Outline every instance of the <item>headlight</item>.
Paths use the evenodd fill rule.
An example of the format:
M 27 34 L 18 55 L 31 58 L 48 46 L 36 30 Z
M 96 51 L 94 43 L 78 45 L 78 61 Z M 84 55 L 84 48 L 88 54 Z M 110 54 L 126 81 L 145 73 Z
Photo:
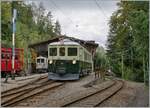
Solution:
M 76 60 L 73 60 L 72 63 L 75 64 L 76 64 Z
M 50 59 L 49 64 L 52 64 L 54 62 L 51 60 Z

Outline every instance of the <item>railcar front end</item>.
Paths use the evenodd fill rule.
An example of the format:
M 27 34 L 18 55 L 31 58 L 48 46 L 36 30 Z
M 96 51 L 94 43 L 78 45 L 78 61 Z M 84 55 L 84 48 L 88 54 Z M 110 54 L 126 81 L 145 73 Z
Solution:
M 49 76 L 48 74 L 49 79 L 56 80 L 75 80 L 79 79 L 80 70 L 79 61 L 75 61 L 77 62 L 73 64 L 74 61 L 72 60 L 55 60 L 54 59 L 53 64 L 49 64 Z
M 40 56 L 36 58 L 36 71 L 39 72 L 47 72 L 48 66 L 48 61 L 46 57 L 44 57 Z
M 92 57 L 88 51 L 85 51 L 85 50 L 82 46 L 77 43 L 73 42 L 69 43 L 66 42 L 62 44 L 55 42 L 57 43 L 53 43 L 48 46 L 48 79 L 57 80 L 77 80 L 82 76 L 89 74 L 92 70 Z

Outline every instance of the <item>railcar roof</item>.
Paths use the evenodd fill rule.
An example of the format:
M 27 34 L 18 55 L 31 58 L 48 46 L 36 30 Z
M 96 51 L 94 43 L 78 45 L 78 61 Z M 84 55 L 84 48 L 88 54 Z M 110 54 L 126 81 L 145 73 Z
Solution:
M 94 55 L 95 53 L 94 54 L 96 47 L 97 49 L 98 45 L 98 44 L 94 42 L 96 41 L 90 41 L 92 40 L 87 41 L 79 39 L 73 37 L 69 37 L 65 35 L 59 35 L 61 36 L 56 36 L 52 38 L 48 39 L 44 41 L 33 44 L 28 45 L 29 48 L 33 48 L 38 54 L 38 55 L 47 56 L 48 48 L 49 44 L 52 43 L 54 44 L 54 42 L 56 42 L 55 44 L 58 42 L 64 40 L 64 39 L 68 39 L 74 42 L 74 45 L 78 44 L 77 43 L 85 48 L 91 53 Z M 68 42 L 68 44 L 72 45 L 71 44 L 73 43 Z M 65 44 L 67 44 L 66 42 Z
M 93 41 L 86 41 L 82 40 L 72 37 L 70 37 L 62 35 L 63 36 L 60 36 L 54 37 L 48 40 L 41 42 L 36 43 L 34 44 L 30 44 L 28 47 L 30 48 L 42 45 L 42 44 L 46 44 L 49 43 L 47 44 L 54 42 L 58 42 L 60 38 L 69 39 L 74 40 L 72 41 L 76 42 L 80 44 L 83 44 L 88 47 L 88 46 L 92 46 L 97 48 L 98 46 L 98 44 Z
M 48 45 L 81 45 L 79 43 L 72 41 L 68 39 L 64 39 L 64 40 L 56 42 L 53 42 Z
M 37 59 L 42 58 L 46 59 L 45 58 L 47 57 L 40 56 L 38 57 L 37 58 Z

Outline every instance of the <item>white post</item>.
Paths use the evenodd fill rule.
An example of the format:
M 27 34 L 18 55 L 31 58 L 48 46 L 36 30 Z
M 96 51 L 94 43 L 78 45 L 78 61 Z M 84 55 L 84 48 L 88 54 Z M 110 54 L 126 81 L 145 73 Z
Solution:
M 14 63 L 15 57 L 15 33 L 13 33 L 12 36 L 12 53 L 13 51 L 12 56 L 12 69 L 14 73 L 14 69 L 15 61 Z
M 15 22 L 17 14 L 17 10 L 15 9 L 13 9 L 13 16 L 12 20 L 13 26 L 12 25 L 13 29 L 12 40 L 12 77 L 13 81 L 15 78 L 14 73 L 15 75 L 15 36 L 16 26 L 16 22 Z

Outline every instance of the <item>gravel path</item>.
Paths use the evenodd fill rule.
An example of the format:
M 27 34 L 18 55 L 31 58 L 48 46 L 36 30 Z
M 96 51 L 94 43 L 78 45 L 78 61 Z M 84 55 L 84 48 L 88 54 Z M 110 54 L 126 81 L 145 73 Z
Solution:
M 6 78 L 1 78 L 1 92 L 11 89 L 15 87 L 17 87 L 23 85 L 32 81 L 42 76 L 44 76 L 48 74 L 46 73 L 42 74 L 38 74 L 30 75 L 22 77 L 16 77 L 15 80 L 11 80 L 11 78 L 8 79 L 8 83 L 4 83 L 5 79 Z
M 26 99 L 21 103 L 16 106 L 28 106 L 32 107 L 30 106 L 34 107 L 35 105 L 35 107 L 39 106 L 43 107 L 48 106 L 52 106 L 50 105 L 49 104 L 56 101 L 61 98 L 63 98 L 63 97 L 73 93 L 74 92 L 79 90 L 83 90 L 87 88 L 84 87 L 82 86 L 94 80 L 95 78 L 94 79 L 94 74 L 92 74 L 92 75 L 84 77 L 77 81 L 60 81 L 66 83 L 60 87 L 56 88 L 58 89 L 53 89 L 49 91 L 41 93 L 40 95 L 36 95 L 28 99 Z M 58 80 L 57 82 L 59 82 Z
M 119 89 L 122 87 L 123 83 L 119 81 L 115 81 L 117 82 L 112 86 L 105 90 L 100 92 L 95 92 L 97 93 L 93 95 L 84 99 L 83 99 L 71 104 L 71 105 L 68 106 L 70 107 L 90 107 L 97 106 L 97 105 L 108 97 L 112 95 L 114 93 Z M 110 82 L 112 82 L 111 80 Z
M 69 84 L 67 81 L 66 84 L 59 89 L 54 90 L 49 93 L 45 99 L 45 101 L 41 104 L 38 106 L 43 107 L 52 107 L 50 106 L 54 103 L 57 103 L 55 102 L 59 100 L 57 99 L 61 99 L 64 98 L 64 97 L 69 95 L 77 91 L 81 90 L 85 90 L 86 88 L 82 86 L 94 80 L 95 78 L 94 79 L 94 74 L 91 74 L 91 75 L 84 77 L 77 81 L 69 81 Z
M 101 107 L 148 107 L 149 105 L 149 89 L 145 87 L 143 83 L 138 83 L 129 81 L 125 81 L 125 83 L 122 89 L 113 96 L 98 106 Z M 92 84 L 91 81 L 95 80 L 94 75 L 95 74 L 91 74 L 91 75 L 84 77 L 77 81 L 64 81 L 65 84 L 57 89 L 51 90 L 51 92 L 43 92 L 42 95 L 37 95 L 32 98 L 34 98 L 38 99 L 33 101 L 33 99 L 31 98 L 27 100 L 24 100 L 25 103 L 28 103 L 28 105 L 19 104 L 21 105 L 19 106 L 32 106 L 39 107 L 37 106 L 44 107 L 50 107 L 53 105 L 55 106 L 59 99 L 67 98 L 67 96 L 79 91 L 86 91 L 88 86 L 89 85 Z M 37 76 L 35 77 L 26 77 L 27 79 L 26 81 L 25 78 L 19 78 L 14 81 L 9 80 L 9 82 L 7 83 L 2 83 L 1 86 L 1 91 L 5 90 L 18 86 L 22 84 L 27 83 L 34 79 L 42 75 Z M 99 79 L 98 82 L 99 84 L 102 83 Z M 89 84 L 86 87 L 85 85 L 87 84 Z M 77 94 L 76 97 L 78 97 Z M 79 93 L 78 95 L 80 95 Z
M 149 89 L 145 89 L 144 84 L 140 83 L 125 81 L 125 84 L 122 90 L 117 93 L 109 99 L 101 104 L 100 105 L 99 107 L 148 107 L 148 101 L 149 103 L 148 95 L 149 97 L 148 90 Z
M 143 83 L 139 83 L 138 85 L 137 83 L 135 89 L 136 87 L 136 96 L 135 100 L 128 105 L 128 106 L 135 107 L 148 107 L 149 105 L 149 91 L 148 87 L 145 87 Z

